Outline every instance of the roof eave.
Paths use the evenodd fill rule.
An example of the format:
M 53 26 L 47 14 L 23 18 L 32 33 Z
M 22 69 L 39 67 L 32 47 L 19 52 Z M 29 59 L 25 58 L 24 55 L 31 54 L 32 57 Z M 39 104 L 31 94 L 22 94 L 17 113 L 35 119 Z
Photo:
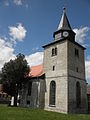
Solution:
M 59 43 L 57 42 L 62 42 L 68 40 L 67 38 L 63 38 L 63 39 L 58 40 L 50 43 L 43 46 L 41 47 L 45 48 L 54 44 Z M 77 45 L 85 50 L 86 48 L 79 44 L 79 43 L 71 41 L 70 39 L 69 41 Z

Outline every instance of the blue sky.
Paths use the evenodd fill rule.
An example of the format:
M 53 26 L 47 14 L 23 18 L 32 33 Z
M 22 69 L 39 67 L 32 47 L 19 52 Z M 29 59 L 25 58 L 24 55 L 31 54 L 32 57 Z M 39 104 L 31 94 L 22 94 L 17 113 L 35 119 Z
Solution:
M 86 69 L 86 75 L 89 82 L 90 76 L 90 27 L 90 0 L 0 0 L 0 52 L 1 50 L 0 57 L 0 67 L 1 69 L 2 65 L 10 59 L 15 57 L 18 53 L 23 53 L 26 57 L 30 65 L 39 64 L 42 62 L 43 54 L 43 50 L 42 46 L 52 41 L 53 39 L 53 32 L 55 32 L 58 26 L 60 20 L 61 18 L 63 5 L 64 6 L 66 7 L 66 13 L 70 23 L 72 27 L 77 34 L 76 39 L 76 41 L 85 46 L 87 49 L 85 53 Z

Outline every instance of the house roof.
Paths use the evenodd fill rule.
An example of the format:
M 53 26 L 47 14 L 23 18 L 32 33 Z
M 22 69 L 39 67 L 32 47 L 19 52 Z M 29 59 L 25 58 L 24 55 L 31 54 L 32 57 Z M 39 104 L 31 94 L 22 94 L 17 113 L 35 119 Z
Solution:
M 33 66 L 30 68 L 29 77 L 39 77 L 43 75 L 43 65 L 41 64 L 37 66 Z

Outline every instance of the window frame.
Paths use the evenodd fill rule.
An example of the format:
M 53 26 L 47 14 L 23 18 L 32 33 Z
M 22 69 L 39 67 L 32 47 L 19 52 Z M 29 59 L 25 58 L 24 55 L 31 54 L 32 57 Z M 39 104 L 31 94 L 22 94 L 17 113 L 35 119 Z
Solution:
M 55 81 L 51 81 L 50 83 L 50 87 L 49 100 L 49 106 L 51 107 L 55 107 L 56 105 L 56 82 Z

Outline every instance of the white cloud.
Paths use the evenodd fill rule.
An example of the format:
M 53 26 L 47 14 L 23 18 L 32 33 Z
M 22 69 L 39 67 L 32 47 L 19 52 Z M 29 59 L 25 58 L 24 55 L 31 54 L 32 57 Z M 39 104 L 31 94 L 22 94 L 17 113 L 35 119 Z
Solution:
M 22 0 L 13 0 L 14 4 L 18 5 L 22 5 Z
M 15 57 L 14 53 L 14 49 L 11 47 L 10 43 L 5 41 L 4 39 L 0 38 L 0 69 L 3 67 L 4 63 L 9 61 L 10 59 L 14 59 Z
M 38 65 L 43 63 L 43 52 L 37 52 L 28 56 L 26 56 L 26 59 L 29 65 L 32 66 Z
M 20 22 L 17 27 L 13 26 L 10 26 L 9 29 L 9 34 L 12 38 L 13 41 L 19 40 L 17 41 L 23 41 L 24 37 L 25 38 L 27 30 L 26 32 L 26 30 L 22 25 Z
M 5 41 L 7 40 L 0 38 L 0 71 L 2 67 L 3 67 L 4 63 L 9 61 L 10 59 L 14 59 L 16 55 L 14 54 L 14 50 L 11 44 L 11 43 Z M 26 55 L 26 57 L 25 57 L 29 65 L 32 66 L 38 65 L 43 63 L 43 52 L 37 52 L 35 53 L 30 55 Z
M 88 30 L 89 32 L 89 27 L 85 26 L 87 27 L 83 27 L 79 29 L 77 28 L 73 29 L 76 34 L 76 39 L 75 37 L 76 41 L 77 42 L 83 44 L 84 44 L 84 42 L 87 36 Z
M 22 24 L 19 23 L 17 27 L 13 26 L 9 27 L 9 32 L 10 38 L 11 36 L 9 43 L 7 37 L 0 38 L 0 71 L 2 67 L 3 67 L 4 63 L 9 61 L 10 59 L 14 59 L 15 57 L 13 45 L 13 43 L 16 43 L 16 40 L 21 41 L 25 38 L 26 34 L 26 30 L 25 29 L 22 25 Z

